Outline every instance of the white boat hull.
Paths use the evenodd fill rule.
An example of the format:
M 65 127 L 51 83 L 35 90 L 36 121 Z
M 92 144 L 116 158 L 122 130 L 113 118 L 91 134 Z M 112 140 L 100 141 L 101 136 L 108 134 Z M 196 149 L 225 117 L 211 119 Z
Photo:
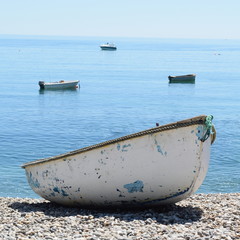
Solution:
M 47 83 L 40 81 L 39 84 L 40 88 L 43 89 L 49 90 L 62 89 L 70 89 L 77 88 L 79 83 L 79 81 L 77 80 L 73 81 L 65 81 L 53 82 Z
M 146 134 L 143 132 L 89 147 L 54 157 L 31 162 L 24 165 L 28 181 L 33 190 L 45 199 L 61 204 L 75 206 L 124 206 L 122 205 L 147 206 L 174 203 L 186 198 L 196 191 L 202 183 L 206 175 L 210 157 L 211 136 L 205 141 L 200 140 L 205 132 L 205 125 L 198 123 L 193 125 L 177 127 L 159 131 L 157 131 L 165 126 L 158 127 L 148 130 Z

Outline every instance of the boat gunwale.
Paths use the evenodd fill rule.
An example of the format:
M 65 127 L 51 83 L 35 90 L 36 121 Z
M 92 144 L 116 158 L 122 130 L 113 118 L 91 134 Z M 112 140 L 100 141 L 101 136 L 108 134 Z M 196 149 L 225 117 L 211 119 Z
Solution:
M 164 125 L 159 126 L 145 130 L 135 133 L 124 136 L 110 140 L 99 143 L 75 150 L 65 153 L 61 154 L 51 157 L 40 159 L 25 163 L 20 167 L 25 168 L 32 165 L 39 164 L 47 162 L 56 160 L 74 155 L 85 152 L 105 146 L 113 144 L 119 142 L 142 136 L 155 133 L 160 132 L 166 131 L 179 128 L 187 127 L 193 125 L 201 124 L 205 124 L 206 115 L 201 115 L 196 117 Z
M 187 74 L 185 75 L 177 75 L 175 76 L 169 75 L 168 78 L 176 78 L 189 77 L 196 77 L 196 74 Z

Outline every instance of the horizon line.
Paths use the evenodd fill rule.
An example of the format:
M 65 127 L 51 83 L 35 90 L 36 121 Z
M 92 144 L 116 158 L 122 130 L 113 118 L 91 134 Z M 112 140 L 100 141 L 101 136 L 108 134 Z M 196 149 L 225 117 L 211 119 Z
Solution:
M 92 36 L 74 35 L 55 35 L 29 34 L 4 34 L 0 33 L 1 38 L 2 37 L 6 36 L 7 37 L 30 37 L 28 38 L 35 37 L 41 37 L 56 38 L 54 37 L 60 38 L 58 37 L 67 38 L 122 38 L 141 39 L 174 39 L 185 40 L 183 39 L 190 40 L 240 40 L 240 38 L 207 38 L 203 37 L 199 38 L 195 37 L 164 37 L 142 36 Z

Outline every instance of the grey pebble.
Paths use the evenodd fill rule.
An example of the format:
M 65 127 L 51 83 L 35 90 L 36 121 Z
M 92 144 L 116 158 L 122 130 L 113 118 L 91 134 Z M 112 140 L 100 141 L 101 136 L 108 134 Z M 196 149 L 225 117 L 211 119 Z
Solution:
M 188 240 L 207 240 L 213 239 L 240 240 L 240 193 L 231 193 L 229 194 L 196 194 L 191 197 L 176 204 L 168 206 L 162 206 L 152 209 L 137 209 L 131 210 L 115 209 L 103 210 L 95 209 L 69 208 L 54 204 L 42 199 L 14 198 L 0 198 L 0 239 L 5 240 L 13 240 L 18 239 L 25 240 L 29 239 L 34 240 L 46 239 L 53 240 L 61 239 L 68 240 L 74 239 L 81 240 L 142 240 L 146 239 L 159 240 L 169 239 Z

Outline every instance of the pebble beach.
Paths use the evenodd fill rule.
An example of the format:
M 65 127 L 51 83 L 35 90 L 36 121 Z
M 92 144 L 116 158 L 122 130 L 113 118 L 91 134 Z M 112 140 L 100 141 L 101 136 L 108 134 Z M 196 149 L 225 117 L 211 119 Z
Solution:
M 121 209 L 93 209 L 73 208 L 61 206 L 42 199 L 18 198 L 12 198 L 0 197 L 0 239 L 6 240 L 44 239 L 55 240 L 59 239 L 100 240 L 140 240 L 144 239 L 161 240 L 169 239 L 180 240 L 205 239 L 203 240 L 213 239 L 240 240 L 240 193 L 231 193 L 229 194 L 196 194 L 189 198 L 173 205 L 159 207 L 151 209 L 129 209 L 125 210 Z

